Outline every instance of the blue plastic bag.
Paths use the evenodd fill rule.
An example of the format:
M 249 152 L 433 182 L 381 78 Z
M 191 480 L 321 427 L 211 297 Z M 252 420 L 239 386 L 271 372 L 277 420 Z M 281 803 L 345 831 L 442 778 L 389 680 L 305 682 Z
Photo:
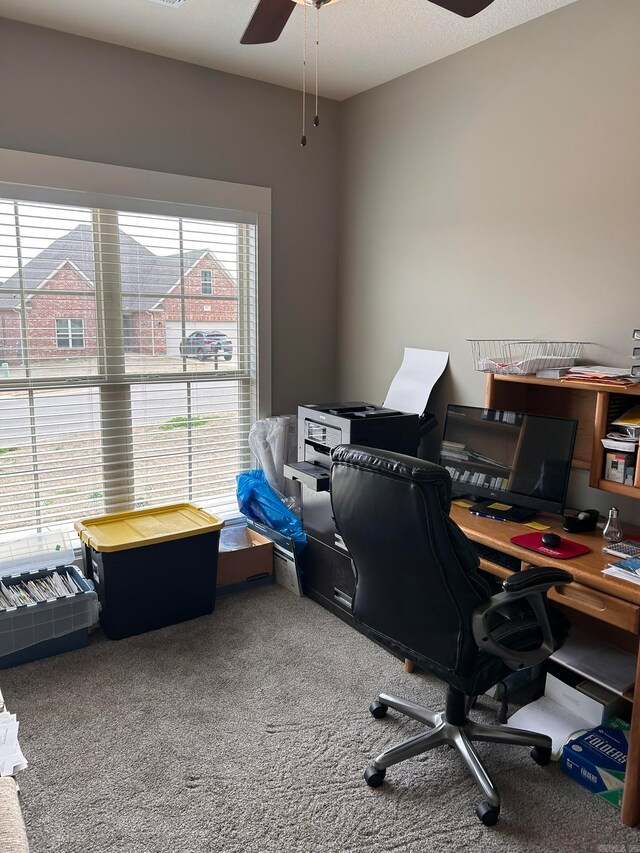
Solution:
M 246 517 L 263 524 L 291 538 L 298 543 L 306 544 L 306 536 L 303 531 L 301 521 L 292 511 L 288 509 L 274 490 L 267 481 L 264 471 L 260 469 L 256 469 L 237 475 L 237 498 L 239 509 Z

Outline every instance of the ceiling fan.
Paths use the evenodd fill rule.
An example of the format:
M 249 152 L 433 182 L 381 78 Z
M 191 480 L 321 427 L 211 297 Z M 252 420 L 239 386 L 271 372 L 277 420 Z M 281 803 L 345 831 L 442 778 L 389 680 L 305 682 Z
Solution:
M 257 7 L 241 39 L 241 44 L 260 44 L 273 42 L 278 39 L 294 9 L 294 3 L 312 7 L 319 9 L 323 6 L 338 2 L 338 0 L 259 0 Z M 494 0 L 429 0 L 433 3 L 451 12 L 464 17 L 473 17 L 490 5 Z

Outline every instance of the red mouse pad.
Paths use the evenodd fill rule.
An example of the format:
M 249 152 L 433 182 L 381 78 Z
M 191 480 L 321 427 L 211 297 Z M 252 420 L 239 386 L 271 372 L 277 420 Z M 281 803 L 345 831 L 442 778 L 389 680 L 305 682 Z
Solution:
M 529 533 L 510 538 L 512 543 L 555 559 L 567 559 L 589 553 L 591 549 L 581 544 L 561 537 L 560 544 L 554 547 L 550 547 L 542 544 L 542 536 L 545 534 L 538 532 Z

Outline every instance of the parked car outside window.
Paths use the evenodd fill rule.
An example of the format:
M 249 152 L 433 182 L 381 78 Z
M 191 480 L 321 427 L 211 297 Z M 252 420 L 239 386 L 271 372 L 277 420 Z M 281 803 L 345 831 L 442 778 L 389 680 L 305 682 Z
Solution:
M 195 331 L 183 339 L 179 347 L 180 353 L 183 357 L 194 357 L 201 361 L 205 361 L 209 358 L 222 355 L 227 362 L 232 358 L 232 343 L 228 336 L 224 332 L 214 330 L 212 331 Z

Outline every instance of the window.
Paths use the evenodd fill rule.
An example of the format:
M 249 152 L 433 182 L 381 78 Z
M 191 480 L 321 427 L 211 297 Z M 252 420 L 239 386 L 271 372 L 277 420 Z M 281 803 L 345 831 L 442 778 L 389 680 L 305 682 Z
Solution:
M 213 290 L 212 279 L 212 270 L 202 270 L 200 274 L 201 278 L 201 293 L 204 295 L 211 295 Z
M 250 467 L 248 430 L 258 414 L 257 257 L 257 215 L 178 204 L 135 202 L 130 210 L 123 206 L 86 206 L 5 197 L 0 199 L 0 428 L 0 535 L 59 527 L 72 531 L 74 521 L 84 517 L 185 500 L 194 501 L 221 516 L 236 514 L 235 474 Z M 213 320 L 233 343 L 218 359 L 216 347 L 198 348 L 185 345 L 195 331 L 208 330 Z M 216 270 L 216 296 L 212 294 L 213 271 L 198 269 L 203 259 Z M 46 196 L 49 191 L 31 190 L 32 196 Z
M 84 321 L 81 319 L 55 319 L 56 331 L 56 339 L 58 349 L 80 349 L 84 347 Z

